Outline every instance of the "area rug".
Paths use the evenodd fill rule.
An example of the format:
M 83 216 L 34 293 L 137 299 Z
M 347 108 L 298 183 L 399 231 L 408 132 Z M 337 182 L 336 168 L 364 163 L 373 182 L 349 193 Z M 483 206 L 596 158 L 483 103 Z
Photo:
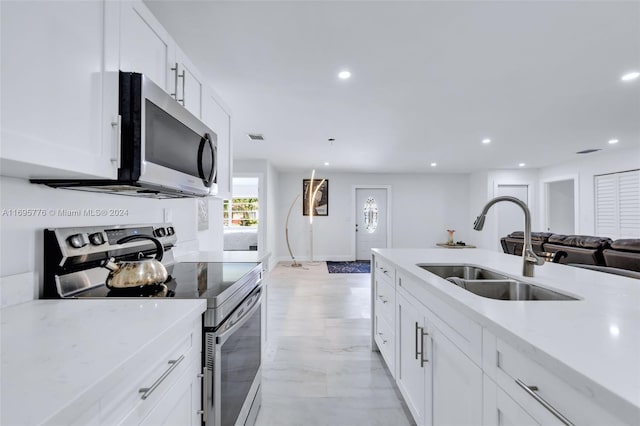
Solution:
M 328 261 L 326 262 L 328 269 L 328 273 L 370 273 L 370 261 L 346 261 L 342 262 Z

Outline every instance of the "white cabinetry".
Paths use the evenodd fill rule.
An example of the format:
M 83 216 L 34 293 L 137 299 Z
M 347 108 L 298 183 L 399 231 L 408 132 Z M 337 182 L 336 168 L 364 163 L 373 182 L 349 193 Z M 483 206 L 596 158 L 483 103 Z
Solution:
M 479 424 L 482 418 L 482 369 L 472 362 L 470 358 L 459 349 L 437 328 L 433 327 L 430 330 L 430 346 L 429 361 L 431 365 L 432 385 L 432 405 L 433 425 L 470 425 Z
M 2 44 L 1 55 L 2 121 L 2 174 L 20 177 L 84 177 L 113 178 L 116 172 L 116 163 L 111 161 L 116 151 L 116 131 L 110 123 L 115 122 L 117 115 L 114 80 L 108 78 L 106 71 L 116 68 L 112 41 L 117 37 L 109 23 L 113 4 L 100 1 L 76 2 L 59 1 L 37 2 L 3 2 L 0 25 Z
M 374 257 L 373 264 L 376 272 L 372 276 L 372 280 L 373 284 L 372 288 L 373 294 L 372 312 L 373 324 L 373 344 L 379 349 L 387 364 L 394 378 L 396 374 L 396 348 L 395 339 L 396 335 L 395 308 L 396 302 L 395 297 L 394 270 L 391 265 L 380 259 Z
M 436 303 L 434 298 L 417 298 L 411 291 L 425 287 L 384 259 L 374 256 L 373 294 L 374 341 L 380 350 L 391 371 L 395 373 L 396 382 L 417 425 L 421 426 L 442 425 L 463 425 L 480 424 L 482 420 L 482 368 L 471 359 L 481 352 L 481 328 L 470 320 L 453 315 L 451 324 L 444 321 L 450 318 L 437 315 L 431 309 L 437 309 L 440 314 L 444 308 Z M 395 300 L 395 332 L 389 336 L 378 335 L 387 323 L 386 305 L 380 299 Z M 388 357 L 383 340 L 395 343 L 394 357 Z M 395 286 L 387 284 L 390 277 L 395 277 Z
M 162 346 L 166 347 L 171 338 L 170 350 L 156 351 L 146 354 L 145 360 L 152 363 L 151 369 L 141 365 L 138 369 L 139 373 L 130 375 L 125 381 L 118 384 L 120 392 L 120 400 L 111 415 L 104 419 L 108 425 L 111 422 L 124 425 L 174 425 L 195 426 L 201 424 L 201 358 L 202 344 L 201 319 L 177 328 L 176 336 L 180 336 L 176 345 L 175 338 L 168 337 Z M 183 331 L 188 331 L 185 337 Z
M 171 70 L 177 69 L 177 77 L 175 81 L 175 93 L 177 93 L 177 100 L 188 110 L 197 117 L 203 119 L 202 110 L 202 101 L 203 89 L 202 78 L 199 74 L 196 68 L 186 56 L 180 48 L 176 47 L 175 54 L 175 62 Z
M 141 1 L 137 2 L 120 2 L 120 29 L 119 48 L 120 54 L 119 69 L 123 71 L 140 73 L 144 74 L 161 87 L 170 93 L 175 90 L 177 75 L 171 66 L 175 66 L 173 59 L 175 46 L 170 36 Z
M 552 425 L 574 424 L 585 425 L 610 425 L 625 424 L 620 419 L 594 402 L 591 398 L 502 340 L 485 330 L 484 334 L 485 348 L 484 370 L 489 379 L 494 381 L 497 389 L 494 403 L 490 397 L 485 400 L 485 412 L 495 414 L 488 417 L 488 424 L 501 424 L 499 416 L 516 415 L 514 410 L 506 408 L 510 403 L 500 396 L 502 391 L 537 424 Z
M 397 297 L 398 331 L 398 355 L 396 369 L 396 381 L 407 405 L 415 420 L 417 425 L 431 424 L 431 413 L 428 406 L 426 393 L 427 385 L 431 380 L 428 361 L 424 352 L 424 335 L 425 331 L 424 318 L 421 311 L 399 293 Z
M 118 119 L 118 71 L 143 73 L 218 134 L 218 185 L 220 198 L 231 195 L 232 160 L 229 111 L 211 89 L 203 84 L 204 78 L 142 1 L 59 1 L 37 2 L 3 2 L 1 18 L 2 151 L 0 155 L 3 175 L 31 178 L 116 178 L 119 160 Z
M 211 88 L 206 87 L 203 89 L 202 102 L 202 121 L 216 133 L 217 137 L 218 170 L 217 171 L 218 197 L 227 199 L 231 198 L 233 169 L 231 136 L 230 123 L 230 115 L 224 104 Z

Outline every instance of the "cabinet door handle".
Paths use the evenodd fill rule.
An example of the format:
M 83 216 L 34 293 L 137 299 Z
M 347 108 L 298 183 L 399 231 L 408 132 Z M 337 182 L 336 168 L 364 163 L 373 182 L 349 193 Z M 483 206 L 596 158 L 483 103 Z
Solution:
M 111 122 L 111 126 L 115 129 L 115 142 L 112 156 L 111 157 L 111 162 L 116 164 L 119 168 L 121 157 L 121 142 L 122 120 L 122 116 L 118 115 L 115 120 Z
M 525 384 L 521 379 L 515 379 L 516 383 L 528 394 L 533 398 L 564 424 L 568 426 L 574 426 L 574 424 L 570 421 L 556 409 L 552 406 L 545 400 L 535 392 L 539 388 L 536 386 L 529 386 Z
M 417 360 L 420 353 L 418 350 L 418 339 L 419 341 L 418 331 L 420 328 L 417 321 L 416 323 L 415 321 L 415 359 Z
M 421 328 L 421 338 L 420 336 L 421 344 L 421 350 L 420 365 L 423 369 L 425 362 L 429 362 L 429 360 L 425 358 L 425 352 L 424 337 L 430 335 L 423 329 L 425 328 Z
M 177 98 L 178 78 L 178 62 L 176 62 L 174 67 L 171 68 L 171 71 L 174 71 L 174 93 L 171 93 L 170 96 L 174 97 L 175 100 L 179 100 Z
M 155 390 L 168 376 L 184 359 L 184 354 L 175 360 L 169 360 L 168 363 L 170 366 L 150 387 L 146 388 L 140 388 L 138 393 L 142 393 L 141 399 L 146 400 Z
M 177 101 L 182 103 L 183 106 L 185 106 L 185 97 L 186 99 L 185 92 L 185 86 L 186 74 L 186 70 L 183 69 L 182 73 L 177 77 L 183 78 L 182 79 L 182 99 L 177 99 Z

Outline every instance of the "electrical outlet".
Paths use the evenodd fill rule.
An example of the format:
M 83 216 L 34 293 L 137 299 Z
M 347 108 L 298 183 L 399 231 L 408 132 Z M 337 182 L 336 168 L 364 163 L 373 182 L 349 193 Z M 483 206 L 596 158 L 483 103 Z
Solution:
M 173 213 L 171 208 L 166 208 L 166 206 L 163 210 L 163 219 L 164 223 L 171 223 L 173 220 Z

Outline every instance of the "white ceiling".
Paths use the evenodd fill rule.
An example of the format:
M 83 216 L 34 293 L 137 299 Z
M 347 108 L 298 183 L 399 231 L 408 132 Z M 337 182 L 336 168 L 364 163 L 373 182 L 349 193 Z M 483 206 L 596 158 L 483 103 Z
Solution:
M 575 151 L 602 147 L 602 152 L 640 146 L 640 79 L 626 83 L 619 79 L 627 71 L 640 69 L 640 2 L 623 2 L 385 1 L 256 1 L 147 1 L 148 6 L 200 69 L 211 84 L 231 108 L 234 156 L 241 159 L 266 158 L 281 170 L 318 169 L 365 172 L 462 172 L 499 168 L 516 168 L 521 161 L 534 168 L 576 159 Z M 264 142 L 250 142 L 246 133 L 264 133 Z M 337 78 L 338 71 L 350 69 L 353 78 L 344 81 Z M 606 142 L 614 137 L 620 141 L 615 147 Z M 486 146 L 480 142 L 486 136 L 493 141 Z

